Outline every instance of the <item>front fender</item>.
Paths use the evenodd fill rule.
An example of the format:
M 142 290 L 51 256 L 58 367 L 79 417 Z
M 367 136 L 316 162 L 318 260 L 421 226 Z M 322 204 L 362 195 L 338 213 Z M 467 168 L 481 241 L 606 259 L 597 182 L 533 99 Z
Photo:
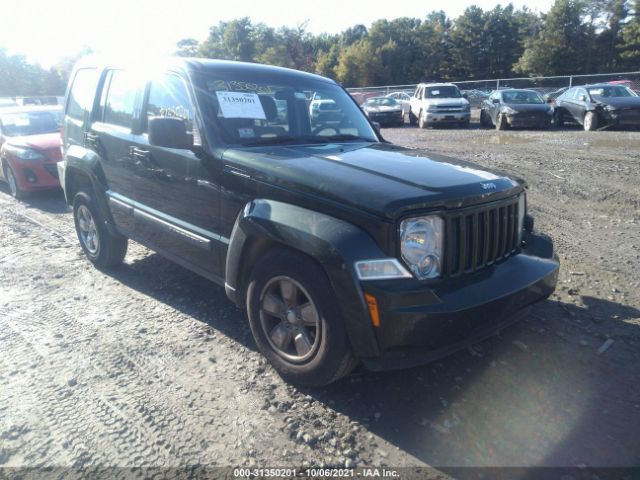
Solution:
M 356 275 L 354 264 L 357 260 L 372 258 L 382 258 L 386 256 L 371 237 L 363 230 L 349 223 L 315 211 L 276 201 L 261 199 L 257 199 L 248 203 L 238 216 L 231 235 L 226 262 L 225 280 L 227 293 L 232 300 L 239 301 L 243 296 L 236 294 L 236 289 L 241 288 L 242 272 L 252 265 L 243 265 L 247 248 L 256 239 L 265 239 L 292 248 L 306 254 L 319 263 L 326 273 L 334 291 L 354 353 L 360 357 L 379 355 L 378 346 L 359 282 Z

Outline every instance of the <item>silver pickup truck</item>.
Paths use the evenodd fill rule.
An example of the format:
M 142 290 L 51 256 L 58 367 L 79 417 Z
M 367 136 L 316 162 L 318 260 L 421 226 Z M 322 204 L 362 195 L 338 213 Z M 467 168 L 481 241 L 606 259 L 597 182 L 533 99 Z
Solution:
M 417 86 L 416 90 L 410 100 L 410 107 L 409 118 L 412 125 L 418 124 L 420 128 L 426 128 L 432 126 L 443 124 L 453 124 L 462 127 L 468 127 L 470 120 L 470 105 L 467 99 L 460 92 L 456 85 L 448 83 L 432 83 L 428 84 L 422 83 Z

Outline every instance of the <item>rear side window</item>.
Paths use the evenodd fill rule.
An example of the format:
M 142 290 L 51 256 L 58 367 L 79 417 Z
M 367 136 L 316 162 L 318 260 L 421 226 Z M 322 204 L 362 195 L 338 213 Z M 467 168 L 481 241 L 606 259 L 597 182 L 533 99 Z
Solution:
M 134 76 L 128 72 L 123 70 L 113 70 L 110 73 L 106 96 L 103 108 L 103 122 L 124 127 L 131 128 L 133 119 L 138 83 Z
M 77 69 L 69 94 L 66 114 L 75 119 L 83 120 L 86 112 L 90 111 L 92 107 L 96 88 L 97 78 L 97 69 L 93 68 Z

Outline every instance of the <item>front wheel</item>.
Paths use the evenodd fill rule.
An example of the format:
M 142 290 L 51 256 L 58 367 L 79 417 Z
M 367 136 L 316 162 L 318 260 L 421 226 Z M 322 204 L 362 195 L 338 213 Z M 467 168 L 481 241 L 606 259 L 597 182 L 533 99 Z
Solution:
M 553 123 L 555 127 L 563 127 L 564 125 L 564 120 L 562 111 L 558 110 L 555 110 L 553 116 Z
M 26 198 L 26 192 L 21 189 L 17 181 L 17 179 L 11 167 L 8 164 L 5 168 L 5 174 L 11 195 L 18 200 Z
M 127 238 L 119 234 L 115 234 L 109 231 L 92 197 L 88 193 L 80 192 L 74 198 L 73 212 L 76 231 L 82 250 L 90 261 L 99 268 L 107 268 L 122 263 L 127 251 L 128 242 Z
M 293 250 L 277 248 L 261 259 L 252 271 L 247 292 L 247 309 L 252 333 L 261 352 L 284 379 L 292 383 L 308 386 L 324 386 L 348 374 L 356 365 L 333 291 L 324 271 L 309 258 Z
M 597 130 L 598 126 L 598 118 L 597 113 L 589 111 L 591 112 L 587 112 L 584 118 L 583 127 L 585 131 L 593 131 Z
M 490 126 L 490 121 L 487 114 L 484 110 L 481 110 L 480 115 L 480 123 L 481 127 L 486 128 Z
M 506 115 L 502 114 L 499 114 L 496 121 L 496 130 L 503 131 L 501 130 L 505 130 L 508 128 L 508 124 L 507 120 Z

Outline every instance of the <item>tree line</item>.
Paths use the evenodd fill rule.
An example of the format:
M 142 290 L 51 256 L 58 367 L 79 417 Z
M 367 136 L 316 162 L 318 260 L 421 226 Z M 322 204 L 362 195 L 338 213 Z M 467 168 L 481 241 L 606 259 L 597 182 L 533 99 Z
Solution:
M 236 60 L 283 66 L 316 73 L 333 78 L 350 87 L 417 83 L 421 81 L 462 80 L 618 72 L 628 70 L 640 70 L 640 0 L 556 0 L 548 12 L 537 14 L 526 8 L 517 9 L 511 5 L 485 10 L 472 5 L 454 20 L 441 11 L 430 12 L 423 18 L 402 18 L 376 21 L 370 27 L 355 25 L 338 34 L 311 34 L 304 26 L 275 28 L 243 18 L 217 24 L 211 27 L 207 38 L 203 42 L 188 37 L 177 43 L 177 55 Z M 63 95 L 73 63 L 90 50 L 85 47 L 76 55 L 64 58 L 48 69 L 29 62 L 21 55 L 10 55 L 0 47 L 0 97 L 24 95 Z
M 178 41 L 176 55 L 195 56 L 271 64 L 312 72 L 333 78 L 350 87 L 417 83 L 421 81 L 434 81 L 506 78 L 516 76 L 543 76 L 618 72 L 628 70 L 640 70 L 640 0 L 556 0 L 548 12 L 537 14 L 527 8 L 517 9 L 511 5 L 485 10 L 471 5 L 457 18 L 450 20 L 442 10 L 429 13 L 423 19 L 406 17 L 393 20 L 379 19 L 368 28 L 363 25 L 355 25 L 338 34 L 310 34 L 305 26 L 273 28 L 261 23 L 254 23 L 247 17 L 213 25 L 205 41 L 189 38 Z

